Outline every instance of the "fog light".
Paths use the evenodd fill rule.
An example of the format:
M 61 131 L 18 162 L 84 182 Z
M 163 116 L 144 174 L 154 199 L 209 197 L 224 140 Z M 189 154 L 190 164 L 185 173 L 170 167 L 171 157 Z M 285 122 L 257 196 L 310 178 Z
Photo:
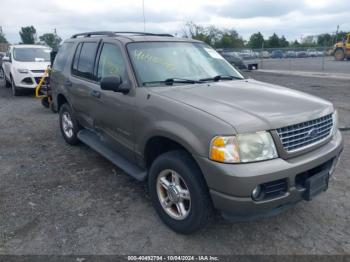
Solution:
M 257 187 L 253 189 L 252 194 L 251 196 L 253 200 L 257 200 L 259 198 L 261 191 L 261 187 L 259 184 Z

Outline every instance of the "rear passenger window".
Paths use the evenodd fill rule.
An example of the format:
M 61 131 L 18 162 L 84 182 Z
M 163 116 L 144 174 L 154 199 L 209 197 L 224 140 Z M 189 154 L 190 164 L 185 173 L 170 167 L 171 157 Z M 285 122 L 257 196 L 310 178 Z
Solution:
M 59 49 L 59 50 L 54 60 L 53 66 L 53 70 L 58 71 L 63 71 L 68 59 L 70 53 L 73 47 L 73 43 L 71 42 L 66 42 L 68 43 L 63 43 Z
M 96 52 L 98 44 L 99 43 L 94 43 L 86 42 L 81 45 L 82 44 L 79 44 L 76 52 L 75 55 L 73 63 L 72 73 L 79 76 L 91 79 L 93 79 L 93 71 Z

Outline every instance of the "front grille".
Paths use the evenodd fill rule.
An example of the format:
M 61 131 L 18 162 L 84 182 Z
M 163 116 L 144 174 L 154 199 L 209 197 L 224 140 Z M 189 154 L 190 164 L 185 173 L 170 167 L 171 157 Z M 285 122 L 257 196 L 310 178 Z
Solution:
M 274 198 L 285 194 L 286 193 L 288 188 L 287 179 L 281 179 L 273 181 L 267 183 L 261 184 L 262 193 L 263 197 L 263 200 Z
M 290 152 L 296 151 L 305 147 L 309 145 L 316 144 L 323 139 L 329 136 L 333 126 L 333 122 L 332 113 L 323 117 L 313 120 L 281 128 L 277 129 L 278 134 L 282 144 L 285 151 Z
M 32 73 L 43 73 L 46 71 L 44 70 L 31 70 Z

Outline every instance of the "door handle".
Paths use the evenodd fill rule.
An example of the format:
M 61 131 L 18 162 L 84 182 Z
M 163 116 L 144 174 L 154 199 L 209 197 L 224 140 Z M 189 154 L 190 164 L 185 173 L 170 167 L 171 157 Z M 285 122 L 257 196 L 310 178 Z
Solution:
M 70 87 L 72 86 L 72 82 L 71 81 L 67 79 L 64 84 L 65 86 Z
M 92 90 L 90 94 L 91 94 L 91 96 L 98 98 L 102 97 L 101 96 L 101 92 L 100 92 L 96 90 Z

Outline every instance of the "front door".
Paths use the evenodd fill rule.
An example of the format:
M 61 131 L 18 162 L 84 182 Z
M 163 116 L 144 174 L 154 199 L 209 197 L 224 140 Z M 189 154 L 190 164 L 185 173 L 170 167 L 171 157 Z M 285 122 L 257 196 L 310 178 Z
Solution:
M 104 42 L 100 49 L 96 71 L 97 77 L 97 81 L 100 82 L 102 78 L 109 76 L 120 76 L 122 80 L 122 84 L 130 88 L 130 92 L 128 94 L 124 94 L 100 89 L 100 97 L 97 99 L 99 104 L 94 111 L 95 127 L 100 130 L 107 142 L 113 144 L 113 147 L 121 154 L 130 160 L 134 158 L 133 126 L 134 106 L 134 89 L 132 89 L 128 71 L 121 48 L 116 42 Z

